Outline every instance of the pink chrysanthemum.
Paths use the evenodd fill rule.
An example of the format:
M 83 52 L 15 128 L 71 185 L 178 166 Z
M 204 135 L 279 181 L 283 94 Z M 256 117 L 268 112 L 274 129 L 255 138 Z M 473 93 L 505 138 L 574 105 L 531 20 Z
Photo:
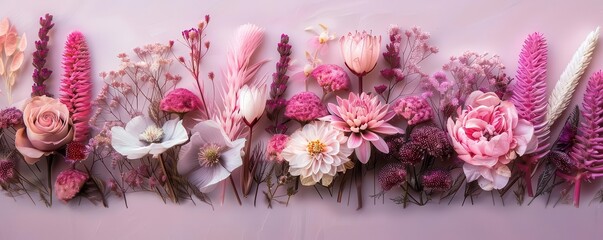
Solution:
M 360 162 L 365 163 L 369 161 L 371 149 L 369 142 L 373 144 L 380 152 L 389 153 L 388 146 L 379 134 L 386 135 L 392 135 L 403 131 L 387 122 L 395 116 L 394 112 L 389 110 L 387 104 L 383 104 L 379 101 L 378 96 L 372 96 L 362 92 L 360 96 L 354 93 L 350 93 L 348 99 L 344 99 L 337 97 L 338 106 L 329 102 L 328 109 L 332 115 L 325 117 L 324 119 L 333 123 L 334 127 L 350 134 L 347 144 L 349 148 L 355 149 L 355 152 Z
M 82 187 L 89 177 L 87 173 L 74 169 L 70 169 L 60 172 L 58 176 L 55 183 L 55 190 L 57 197 L 61 200 L 66 202 L 70 200 L 76 196 L 80 191 Z
M 350 86 L 350 81 L 349 77 L 343 68 L 337 65 L 333 64 L 324 64 L 317 67 L 312 71 L 311 76 L 316 79 L 318 83 L 323 89 L 326 93 L 342 90 L 348 90 Z
M 11 180 L 15 177 L 15 165 L 13 161 L 2 159 L 4 160 L 0 160 L 0 183 L 5 183 Z
M 308 122 L 324 116 L 328 114 L 327 108 L 322 104 L 320 98 L 315 94 L 311 92 L 302 92 L 293 96 L 288 102 L 285 111 L 285 116 L 291 119 L 293 119 L 299 122 Z
M 284 160 L 282 156 L 281 157 L 281 153 L 286 146 L 288 141 L 289 141 L 289 136 L 288 136 L 284 134 L 276 134 L 271 137 L 271 138 L 268 143 L 267 148 L 267 152 L 268 158 L 272 161 L 281 162 Z
M 421 97 L 417 96 L 409 96 L 397 100 L 394 104 L 393 109 L 397 114 L 407 120 L 409 125 L 414 125 L 422 122 L 427 121 L 432 119 L 432 109 L 427 100 Z
M 388 191 L 395 186 L 404 183 L 406 180 L 407 173 L 404 166 L 399 163 L 388 163 L 383 167 L 379 173 L 378 177 L 378 181 L 381 187 L 384 191 Z
M 165 112 L 173 113 L 177 113 L 181 114 L 190 112 L 196 109 L 199 109 L 203 107 L 203 104 L 199 98 L 195 94 L 188 90 L 183 88 L 176 88 L 170 92 L 161 100 L 160 105 L 160 109 Z

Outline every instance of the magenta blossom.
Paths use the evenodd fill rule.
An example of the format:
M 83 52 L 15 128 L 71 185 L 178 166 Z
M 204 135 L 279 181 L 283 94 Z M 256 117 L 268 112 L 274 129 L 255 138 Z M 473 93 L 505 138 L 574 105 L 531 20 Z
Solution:
M 325 93 L 333 92 L 341 90 L 348 90 L 350 86 L 350 81 L 349 77 L 343 68 L 337 65 L 333 64 L 324 64 L 318 66 L 312 71 L 311 76 L 315 78 L 318 83 L 323 89 Z
M 350 134 L 347 144 L 349 148 L 355 149 L 355 152 L 360 162 L 365 163 L 370 159 L 371 147 L 369 142 L 373 144 L 380 152 L 389 153 L 388 145 L 379 134 L 386 135 L 391 135 L 404 132 L 402 130 L 388 123 L 396 114 L 389 110 L 389 106 L 380 102 L 377 96 L 372 96 L 362 92 L 360 96 L 354 93 L 350 93 L 348 99 L 344 99 L 337 97 L 338 106 L 329 102 L 328 109 L 332 115 L 322 118 L 326 121 L 331 121 L 334 127 Z
M 66 202 L 70 200 L 76 196 L 80 191 L 83 186 L 89 177 L 87 173 L 74 169 L 70 169 L 60 172 L 58 176 L 55 183 L 55 191 L 58 198 L 63 201 Z
M 201 109 L 203 106 L 203 104 L 199 98 L 195 94 L 188 90 L 183 88 L 176 88 L 170 92 L 161 100 L 160 105 L 160 109 L 165 112 L 173 113 L 177 113 L 181 114 L 190 112 L 196 109 Z
M 302 92 L 293 96 L 287 103 L 285 111 L 285 116 L 291 119 L 304 123 L 315 120 L 328 114 L 327 108 L 323 105 L 320 99 L 317 95 L 312 92 Z

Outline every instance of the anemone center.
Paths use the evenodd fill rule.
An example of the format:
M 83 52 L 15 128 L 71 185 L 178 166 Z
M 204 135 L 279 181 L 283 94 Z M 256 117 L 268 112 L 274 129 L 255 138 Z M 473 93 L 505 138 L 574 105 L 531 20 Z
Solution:
M 156 143 L 161 142 L 164 136 L 164 132 L 163 129 L 158 127 L 154 125 L 150 125 L 152 126 L 148 126 L 139 136 L 139 140 L 149 143 Z
M 204 146 L 199 149 L 198 158 L 199 163 L 201 167 L 210 167 L 214 166 L 219 163 L 221 155 L 222 149 L 221 147 L 215 144 L 209 144 Z

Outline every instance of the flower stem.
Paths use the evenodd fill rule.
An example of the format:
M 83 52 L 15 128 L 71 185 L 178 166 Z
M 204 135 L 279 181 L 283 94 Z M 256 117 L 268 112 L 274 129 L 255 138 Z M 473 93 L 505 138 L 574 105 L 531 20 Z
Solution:
M 362 198 L 362 173 L 362 166 L 363 166 L 359 161 L 357 162 L 358 166 L 355 170 L 355 183 L 357 190 L 357 199 L 358 203 L 356 211 L 362 209 L 363 205 Z
M 243 175 L 241 181 L 243 196 L 247 197 L 250 192 L 251 181 L 250 172 L 251 151 L 253 128 L 254 123 L 249 123 L 251 124 L 247 124 L 249 128 L 249 140 L 247 143 L 245 153 L 245 157 L 243 162 L 242 175 Z
M 52 206 L 52 200 L 53 202 L 52 195 L 53 197 L 52 182 L 52 175 L 53 155 L 49 155 L 47 158 L 47 182 L 49 191 L 48 192 L 49 199 L 49 203 L 48 207 Z
M 166 190 L 171 200 L 176 203 L 178 202 L 178 200 L 174 191 L 171 177 L 168 173 L 166 165 L 164 160 L 162 156 L 160 155 L 159 154 L 159 159 L 161 168 L 167 179 L 167 185 Z
M 358 94 L 361 94 L 363 91 L 363 76 L 359 75 L 358 77 L 359 81 L 359 87 Z
M 582 176 L 581 174 L 578 174 L 575 179 L 574 190 L 574 195 L 573 199 L 574 201 L 574 205 L 577 209 L 579 207 L 580 197 L 580 190 L 581 186 Z
M 237 190 L 235 182 L 231 174 L 229 177 L 234 192 L 236 197 L 239 204 L 240 205 L 242 205 L 242 203 L 238 193 L 238 190 Z

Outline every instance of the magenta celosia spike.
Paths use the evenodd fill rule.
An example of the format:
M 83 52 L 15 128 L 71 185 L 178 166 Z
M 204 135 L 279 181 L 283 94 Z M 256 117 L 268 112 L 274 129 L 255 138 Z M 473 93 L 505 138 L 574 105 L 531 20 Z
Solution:
M 89 132 L 89 122 L 91 110 L 91 91 L 92 87 L 91 78 L 91 67 L 90 58 L 87 45 L 84 37 L 82 33 L 77 31 L 70 34 L 65 45 L 62 64 L 64 72 L 60 88 L 60 101 L 68 107 L 72 119 L 74 123 L 75 129 L 74 141 L 81 142 L 87 141 Z
M 585 180 L 589 180 L 603 176 L 603 93 L 603 71 L 599 71 L 590 78 L 584 95 L 583 104 L 583 119 L 578 129 L 578 134 L 573 145 L 570 150 L 569 155 L 572 161 L 578 166 L 578 170 L 574 175 L 558 174 L 566 180 L 574 183 L 574 204 L 577 208 L 580 198 L 580 190 L 581 182 Z
M 549 151 L 549 142 L 550 130 L 547 125 L 546 116 L 547 112 L 546 81 L 547 46 L 545 38 L 539 33 L 534 33 L 529 35 L 525 41 L 519 57 L 519 64 L 516 77 L 517 80 L 513 91 L 513 95 L 511 99 L 517 109 L 518 116 L 532 123 L 534 127 L 534 133 L 538 140 L 538 147 L 535 152 L 523 157 L 524 162 L 521 168 L 524 173 L 528 193 L 531 197 L 533 194 L 531 183 L 531 176 L 533 169 L 538 161 L 544 157 Z

